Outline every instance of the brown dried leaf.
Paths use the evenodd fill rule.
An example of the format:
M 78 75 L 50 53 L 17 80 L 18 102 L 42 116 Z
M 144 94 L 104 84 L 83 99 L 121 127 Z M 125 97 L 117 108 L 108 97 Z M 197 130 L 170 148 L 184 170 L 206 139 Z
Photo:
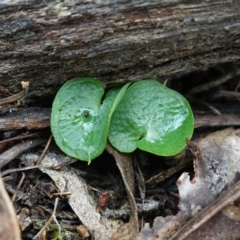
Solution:
M 183 173 L 177 182 L 181 199 L 179 205 L 180 212 L 175 216 L 170 216 L 165 218 L 161 217 L 157 217 L 154 221 L 152 229 L 147 223 L 137 238 L 138 240 L 169 239 L 174 232 L 178 229 L 189 219 L 211 203 L 221 195 L 223 194 L 225 190 L 236 183 L 240 177 L 240 129 L 236 130 L 232 129 L 227 129 L 225 130 L 216 132 L 197 142 L 197 144 L 201 154 L 200 159 L 194 162 L 195 176 L 191 182 L 188 173 Z M 226 239 L 224 238 L 213 238 L 216 239 Z
M 125 225 L 118 229 L 118 230 L 115 235 L 114 233 L 113 239 L 122 240 L 131 240 L 135 238 L 137 236 L 139 229 L 137 210 L 137 207 L 134 196 L 134 179 L 133 168 L 131 154 L 121 153 L 115 149 L 109 144 L 108 143 L 106 148 L 108 152 L 114 156 L 117 165 L 122 177 L 124 183 L 128 198 L 128 200 L 131 212 L 130 217 L 129 223 Z
M 85 181 L 80 176 L 77 169 L 69 167 L 65 167 L 59 171 L 49 169 L 52 165 L 57 165 L 65 160 L 65 155 L 56 154 L 52 153 L 47 153 L 40 163 L 40 168 L 43 172 L 48 174 L 52 179 L 55 183 L 59 190 L 62 192 L 66 191 L 66 186 L 68 191 L 72 192 L 68 199 L 69 203 L 73 210 L 82 222 L 89 230 L 93 239 L 104 240 L 111 239 L 112 236 L 123 223 L 122 221 L 118 220 L 108 219 L 100 215 L 96 210 L 97 202 L 92 198 L 91 191 Z
M 0 228 L 0 240 L 19 240 L 21 239 L 20 235 L 20 231 L 18 223 L 12 203 L 6 191 L 1 176 L 0 179 L 0 217 L 1 221 Z

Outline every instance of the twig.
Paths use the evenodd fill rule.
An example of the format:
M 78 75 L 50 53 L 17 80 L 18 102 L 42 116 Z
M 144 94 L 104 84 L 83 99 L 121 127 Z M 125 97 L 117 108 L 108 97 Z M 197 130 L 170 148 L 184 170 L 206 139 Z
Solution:
M 61 196 L 61 197 L 70 195 L 73 193 L 69 192 L 61 192 L 59 193 L 54 193 L 51 195 L 56 196 Z
M 59 235 L 59 239 L 62 239 L 61 234 L 61 227 L 56 218 L 55 215 L 52 215 L 55 222 L 58 227 Z
M 38 163 L 37 161 L 37 166 L 31 166 L 19 168 L 9 169 L 2 172 L 2 177 L 8 174 L 15 172 L 30 170 L 34 169 L 38 169 L 40 167 L 38 166 L 44 155 L 45 155 L 48 148 L 51 142 L 52 136 L 51 134 L 49 138 L 49 139 L 40 157 L 39 158 Z
M 209 89 L 220 85 L 228 81 L 234 77 L 234 76 L 238 76 L 239 74 L 239 72 L 237 72 L 233 74 L 233 73 L 228 74 L 223 76 L 217 80 L 216 81 L 212 81 L 205 84 L 199 85 L 190 90 L 188 94 L 191 95 L 192 95 L 205 91 L 209 90 Z
M 154 183 L 158 183 L 162 182 L 168 178 L 172 176 L 181 170 L 187 167 L 192 165 L 193 159 L 185 156 L 186 157 L 179 161 L 178 165 L 170 168 L 163 172 L 158 173 L 160 174 L 155 175 L 149 179 L 145 181 L 145 184 L 152 182 Z
M 100 190 L 89 185 L 89 188 L 93 191 L 100 193 L 101 191 Z
M 240 81 L 239 83 L 235 89 L 235 93 L 237 100 L 239 100 L 240 102 L 240 98 L 239 96 L 240 92 L 239 94 L 237 91 L 240 87 Z
M 47 140 L 45 139 L 35 139 L 33 140 L 29 140 L 22 143 L 16 145 L 4 152 L 0 155 L 0 169 L 6 165 L 14 159 L 21 153 L 27 150 L 37 146 L 44 143 Z
M 36 169 L 39 167 L 37 166 L 28 166 L 30 167 L 25 167 L 19 168 L 9 169 L 2 172 L 2 177 L 8 174 L 15 172 L 24 171 L 29 170 Z
M 0 105 L 3 105 L 18 101 L 19 100 L 23 98 L 27 93 L 29 89 L 29 82 L 22 82 L 22 85 L 23 91 L 20 92 L 16 94 L 6 98 L 2 99 L 0 99 Z
M 48 149 L 52 139 L 52 135 L 51 134 L 46 145 L 42 153 L 37 162 L 37 165 L 39 165 L 41 161 L 46 153 L 46 152 Z
M 217 92 L 213 94 L 212 99 L 221 98 L 225 98 L 229 100 L 240 100 L 240 93 L 235 91 L 235 92 L 232 91 L 221 90 L 217 91 Z
M 136 178 L 138 183 L 138 188 L 140 193 L 141 201 L 142 199 L 142 204 L 144 204 L 146 193 L 146 187 L 144 178 L 142 172 L 140 168 L 137 160 L 134 154 L 134 160 L 136 167 L 137 165 L 138 172 L 134 173 L 136 174 Z M 143 216 L 142 216 L 139 222 L 140 224 L 140 228 L 143 229 L 144 223 L 144 221 Z
M 49 168 L 53 170 L 58 170 L 70 164 L 77 162 L 79 160 L 71 158 L 67 156 L 67 157 L 64 158 L 63 161 L 57 164 L 54 164 Z
M 240 114 L 231 114 L 225 113 L 220 116 L 215 116 L 207 114 L 203 116 L 197 116 L 195 119 L 194 127 L 196 128 L 205 127 L 221 127 L 232 126 L 230 127 L 239 126 L 240 124 Z
M 141 170 L 138 163 L 136 158 L 134 158 L 134 161 L 138 171 L 138 174 L 136 171 L 136 178 L 138 182 L 138 186 L 140 194 L 142 201 L 143 204 L 144 202 L 145 197 L 146 193 L 146 188 L 144 178 Z
M 144 216 L 144 214 L 155 213 L 159 211 L 161 203 L 160 200 L 156 201 L 157 200 L 145 200 L 145 202 L 143 203 L 137 203 L 137 209 L 139 216 Z M 130 214 L 130 209 L 126 207 L 127 208 L 123 208 L 116 210 L 112 209 L 108 209 L 102 212 L 102 216 L 103 215 L 108 218 L 119 219 L 126 219 Z M 139 200 L 141 200 L 140 198 Z
M 199 99 L 197 99 L 191 96 L 186 95 L 185 97 L 188 99 L 189 99 L 197 103 L 201 104 L 205 106 L 211 110 L 213 114 L 220 116 L 221 116 L 221 112 L 217 109 L 204 101 L 203 101 Z
M 54 218 L 56 214 L 56 211 L 59 200 L 59 198 L 58 196 L 55 200 L 55 203 L 53 212 L 51 216 L 47 222 L 41 230 L 35 235 L 33 239 L 35 239 L 41 235 L 46 229 Z
M 227 191 L 220 197 L 218 199 L 208 206 L 197 215 L 189 221 L 179 230 L 169 239 L 171 240 L 182 240 L 184 239 L 206 222 L 213 216 L 221 210 L 226 206 L 233 202 L 240 197 L 240 181 L 239 181 Z
M 5 182 L 13 179 L 13 177 L 12 176 L 8 176 L 3 178 L 2 177 L 3 182 Z
M 43 188 L 45 187 L 42 187 L 42 183 L 41 185 L 39 181 L 39 185 L 38 183 L 36 186 L 37 187 L 43 191 L 48 197 L 49 198 L 51 199 L 53 197 L 51 193 L 51 191 L 48 191 Z
M 11 137 L 13 138 L 6 139 L 2 141 L 0 141 L 0 144 L 5 144 L 9 142 L 20 140 L 31 138 L 36 137 L 40 135 L 40 132 L 35 132 L 37 133 L 30 134 L 23 136 Z
M 23 173 L 22 172 L 22 177 L 20 181 L 14 194 L 12 197 L 11 201 L 12 200 L 13 203 L 16 199 L 17 193 L 20 189 L 25 178 L 25 174 Z

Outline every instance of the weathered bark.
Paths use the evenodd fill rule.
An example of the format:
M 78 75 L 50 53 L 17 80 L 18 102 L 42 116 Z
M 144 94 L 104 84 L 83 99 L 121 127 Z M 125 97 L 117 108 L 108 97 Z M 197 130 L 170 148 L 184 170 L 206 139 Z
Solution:
M 11 112 L 7 113 L 2 116 L 0 116 L 0 131 L 3 131 L 17 129 L 22 129 L 24 128 L 29 130 L 36 129 L 41 129 L 46 128 L 50 126 L 50 119 L 51 109 L 41 108 L 28 108 L 25 110 L 15 112 Z
M 223 1 L 213 0 L 209 1 L 151 0 L 147 1 L 143 0 L 136 1 L 124 0 L 120 1 L 114 0 L 94 0 L 64 1 L 60 3 L 54 1 L 30 0 L 26 1 L 16 0 L 0 1 L 0 84 L 6 87 L 13 92 L 18 92 L 21 88 L 20 81 L 30 81 L 30 88 L 29 97 L 38 95 L 45 96 L 55 93 L 64 82 L 74 77 L 85 76 L 97 77 L 106 84 L 146 78 L 154 78 L 162 81 L 177 74 L 191 71 L 195 69 L 201 69 L 212 64 L 229 61 L 239 64 L 240 48 L 239 36 L 240 32 L 240 1 Z

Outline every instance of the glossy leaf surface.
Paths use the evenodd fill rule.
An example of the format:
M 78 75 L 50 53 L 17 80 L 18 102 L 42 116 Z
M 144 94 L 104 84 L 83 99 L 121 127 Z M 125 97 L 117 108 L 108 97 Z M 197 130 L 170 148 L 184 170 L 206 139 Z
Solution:
M 125 93 L 125 94 L 113 113 L 109 129 L 109 140 L 111 144 L 121 152 L 132 152 L 137 148 L 162 156 L 168 156 L 176 154 L 182 150 L 186 144 L 186 137 L 192 137 L 193 130 L 194 118 L 189 104 L 183 96 L 154 80 L 143 80 L 135 83 L 130 86 Z
M 118 102 L 121 98 L 127 86 L 125 86 L 121 89 L 112 89 L 106 96 L 102 104 L 101 103 L 104 92 L 104 87 L 100 81 L 92 78 L 77 78 L 71 80 L 64 84 L 57 94 L 53 103 L 51 118 L 51 128 L 55 141 L 62 151 L 71 156 L 78 159 L 87 161 L 89 162 L 101 154 L 106 146 L 109 124 L 112 113 Z

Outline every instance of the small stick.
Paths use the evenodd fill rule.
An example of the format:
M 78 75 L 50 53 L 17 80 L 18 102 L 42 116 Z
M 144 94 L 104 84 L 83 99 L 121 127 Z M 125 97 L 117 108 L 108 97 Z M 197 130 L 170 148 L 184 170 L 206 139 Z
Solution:
M 56 218 L 55 215 L 52 215 L 55 222 L 58 227 L 59 237 L 59 239 L 62 239 L 61 232 L 61 227 Z
M 203 101 L 199 99 L 197 99 L 191 96 L 186 95 L 185 97 L 188 99 L 189 99 L 197 103 L 201 104 L 205 106 L 211 110 L 213 114 L 220 116 L 221 116 L 221 112 L 217 109 L 204 101 Z
M 45 155 L 48 148 L 50 144 L 52 139 L 52 135 L 50 135 L 49 139 L 40 157 L 39 158 L 39 159 L 36 166 L 33 165 L 31 166 L 19 168 L 9 169 L 5 171 L 2 172 L 2 177 L 6 175 L 14 172 L 23 171 L 35 169 L 37 169 L 40 167 L 38 166 L 44 155 Z
M 237 91 L 240 87 L 240 81 L 239 83 L 235 89 L 235 93 L 237 100 L 239 100 L 240 102 L 240 98 L 239 96 L 240 92 L 239 94 Z
M 9 169 L 2 172 L 2 177 L 8 174 L 15 172 L 23 171 L 35 169 L 40 168 L 37 166 L 28 166 L 30 167 L 25 167 L 19 168 Z
M 2 141 L 0 141 L 0 144 L 5 144 L 9 142 L 20 140 L 26 139 L 38 136 L 40 135 L 40 132 L 35 132 L 37 133 L 34 133 L 23 136 L 11 137 L 13 138 L 6 139 Z
M 181 161 L 179 162 L 177 166 L 172 167 L 167 170 L 163 172 L 158 173 L 160 174 L 155 175 L 149 179 L 145 181 L 145 184 L 152 182 L 154 183 L 158 183 L 162 182 L 168 178 L 169 178 L 181 170 L 187 167 L 187 166 L 191 166 L 193 161 L 192 158 L 188 158 L 186 157 Z
M 89 186 L 91 189 L 92 190 L 96 192 L 100 192 L 98 193 L 102 192 L 100 190 L 89 185 Z
M 134 157 L 134 161 L 136 166 L 137 166 L 138 174 L 137 172 L 136 177 L 138 182 L 138 186 L 140 194 L 142 201 L 143 204 L 144 202 L 146 192 L 146 188 L 144 178 L 141 170 L 137 161 L 136 157 Z
M 39 237 L 46 229 L 54 218 L 56 214 L 56 211 L 59 200 L 59 198 L 58 196 L 55 200 L 55 203 L 53 212 L 51 216 L 47 222 L 41 230 L 35 235 L 33 239 L 35 239 Z
M 51 199 L 53 197 L 51 193 L 51 190 L 50 192 L 46 190 L 39 184 L 38 184 L 37 188 L 38 187 Z M 39 187 L 39 185 L 40 185 L 40 186 Z
M 67 157 L 64 158 L 63 161 L 57 164 L 52 165 L 50 168 L 50 169 L 54 170 L 58 170 L 70 164 L 77 162 L 79 160 L 71 158 L 67 156 Z
M 14 146 L 1 154 L 0 155 L 0 169 L 2 168 L 14 159 L 21 153 L 27 150 L 42 144 L 47 140 L 43 139 L 32 139 L 34 140 L 29 140 L 23 143 L 20 143 Z
M 3 182 L 5 182 L 13 179 L 13 177 L 12 176 L 8 176 L 3 178 L 2 177 Z
M 236 74 L 231 73 L 223 76 L 217 80 L 216 81 L 212 81 L 201 85 L 199 85 L 191 89 L 188 94 L 191 95 L 192 95 L 205 91 L 209 90 L 209 89 L 220 85 L 228 81 L 234 77 L 234 76 L 238 76 L 239 74 L 239 72 L 234 73 Z
M 73 194 L 70 192 L 62 192 L 58 193 L 54 193 L 51 195 L 59 197 L 57 196 L 63 196 L 61 197 L 67 196 Z
M 238 101 L 240 98 L 240 92 L 236 92 L 223 90 L 220 90 L 215 93 L 213 95 L 212 99 L 220 98 L 223 97 L 228 99 L 235 100 L 237 99 Z
M 20 92 L 16 94 L 6 98 L 2 99 L 0 99 L 0 105 L 3 105 L 18 101 L 19 100 L 23 98 L 27 93 L 29 90 L 29 82 L 25 82 L 23 81 L 21 82 L 23 90 L 23 91 Z
M 42 153 L 37 162 L 37 165 L 39 165 L 44 156 L 45 156 L 46 152 L 48 149 L 52 139 L 52 135 L 51 134 L 46 145 Z
M 240 197 L 240 181 L 239 181 L 234 185 L 221 196 L 216 200 L 200 212 L 200 213 L 190 220 L 179 230 L 169 239 L 171 240 L 182 240 L 184 239 L 206 222 L 213 216 L 221 210 L 226 206 L 233 202 Z
M 25 174 L 23 173 L 22 172 L 22 177 L 20 181 L 14 194 L 11 200 L 12 200 L 13 203 L 16 199 L 17 193 L 20 189 L 25 178 Z

